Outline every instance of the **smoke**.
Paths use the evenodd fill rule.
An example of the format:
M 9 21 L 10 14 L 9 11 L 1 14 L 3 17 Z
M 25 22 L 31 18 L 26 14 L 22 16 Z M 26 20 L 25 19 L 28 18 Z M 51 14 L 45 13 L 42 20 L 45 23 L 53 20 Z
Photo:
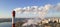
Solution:
M 16 8 L 14 9 L 16 13 L 23 13 L 24 9 L 23 11 L 22 8 Z
M 50 9 L 53 9 L 57 11 L 60 11 L 60 3 L 59 3 L 55 5 L 47 4 L 43 6 L 28 6 L 23 8 L 19 8 L 13 9 L 17 12 L 15 13 L 23 13 L 27 14 L 31 13 L 35 14 L 39 14 L 40 19 L 41 18 L 44 18 L 46 14 L 47 14 Z
M 53 8 L 51 6 L 53 5 L 48 4 L 39 8 L 39 12 L 37 12 L 41 15 L 38 16 L 43 19 L 47 13 L 49 9 Z
M 29 21 L 28 19 L 28 22 L 23 24 L 22 26 L 28 26 L 32 24 L 38 25 L 37 24 L 34 20 L 30 19 Z
M 60 3 L 58 3 L 55 7 L 54 5 L 54 9 L 57 9 L 55 10 L 60 11 Z
M 17 12 L 15 13 L 23 13 L 27 14 L 31 13 L 35 14 L 39 14 L 39 18 L 43 19 L 44 17 L 45 19 L 45 16 L 51 8 L 52 9 L 53 9 L 57 11 L 60 11 L 60 3 L 59 3 L 55 5 L 47 4 L 43 6 L 38 7 L 40 6 L 28 6 L 23 8 L 19 8 L 13 9 Z M 31 24 L 35 24 L 33 20 L 30 20 L 26 23 L 22 25 L 24 26 L 31 25 Z

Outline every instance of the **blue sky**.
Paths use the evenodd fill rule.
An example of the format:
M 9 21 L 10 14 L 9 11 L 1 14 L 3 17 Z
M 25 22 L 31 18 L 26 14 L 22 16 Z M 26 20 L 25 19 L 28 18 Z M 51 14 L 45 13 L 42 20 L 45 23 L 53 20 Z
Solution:
M 13 9 L 21 7 L 22 8 L 28 6 L 45 6 L 43 5 L 48 4 L 57 5 L 55 4 L 60 3 L 60 0 L 0 0 L 0 17 L 4 18 L 8 17 L 12 17 L 11 14 L 11 13 Z M 52 11 L 48 13 L 47 16 L 50 17 L 54 16 L 59 17 L 60 17 L 60 12 Z M 22 16 L 24 15 L 22 13 L 21 16 L 19 15 L 21 17 L 23 17 L 27 15 Z M 30 16 L 32 17 L 31 13 Z

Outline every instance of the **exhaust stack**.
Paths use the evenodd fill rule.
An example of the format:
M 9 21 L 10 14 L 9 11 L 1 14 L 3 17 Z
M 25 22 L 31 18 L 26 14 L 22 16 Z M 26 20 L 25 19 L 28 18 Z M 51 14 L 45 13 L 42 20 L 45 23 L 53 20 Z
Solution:
M 15 11 L 13 9 L 12 14 L 12 27 L 15 27 Z

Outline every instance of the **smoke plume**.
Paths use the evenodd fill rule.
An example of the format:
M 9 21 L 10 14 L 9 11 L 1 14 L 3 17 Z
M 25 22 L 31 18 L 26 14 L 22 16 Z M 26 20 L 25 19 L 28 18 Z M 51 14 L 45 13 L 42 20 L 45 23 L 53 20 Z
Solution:
M 47 4 L 43 6 L 28 6 L 23 8 L 19 8 L 13 9 L 17 12 L 15 13 L 23 13 L 27 14 L 31 13 L 35 14 L 39 14 L 40 19 L 41 18 L 45 18 L 44 17 L 48 12 L 50 9 L 53 9 L 57 11 L 60 11 L 60 3 L 59 3 L 55 5 Z
M 60 11 L 60 3 L 59 3 L 55 5 L 47 4 L 43 6 L 28 6 L 23 8 L 19 8 L 13 9 L 17 12 L 15 13 L 23 13 L 27 14 L 31 13 L 35 14 L 39 14 L 39 18 L 43 19 L 44 17 L 45 19 L 45 16 L 51 8 L 52 9 L 53 9 L 57 11 Z M 28 20 L 28 22 L 22 25 L 24 26 L 31 25 L 31 24 L 35 24 L 34 21 L 36 20 Z

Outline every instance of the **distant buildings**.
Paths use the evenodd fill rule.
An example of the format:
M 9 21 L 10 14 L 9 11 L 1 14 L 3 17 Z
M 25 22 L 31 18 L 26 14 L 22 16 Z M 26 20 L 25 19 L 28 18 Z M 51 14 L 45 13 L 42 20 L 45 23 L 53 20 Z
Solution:
M 36 25 L 34 21 L 35 20 L 28 20 L 28 22 L 24 22 L 22 25 L 22 27 L 25 23 L 25 26 L 23 27 L 34 27 L 32 26 L 37 27 L 53 27 L 57 26 L 55 27 L 60 27 L 59 24 L 60 26 L 60 19 L 58 18 L 47 18 L 43 19 L 38 22 L 36 22 Z M 19 23 L 18 22 L 18 24 L 19 24 Z M 27 24 L 27 25 L 26 26 L 26 24 Z

